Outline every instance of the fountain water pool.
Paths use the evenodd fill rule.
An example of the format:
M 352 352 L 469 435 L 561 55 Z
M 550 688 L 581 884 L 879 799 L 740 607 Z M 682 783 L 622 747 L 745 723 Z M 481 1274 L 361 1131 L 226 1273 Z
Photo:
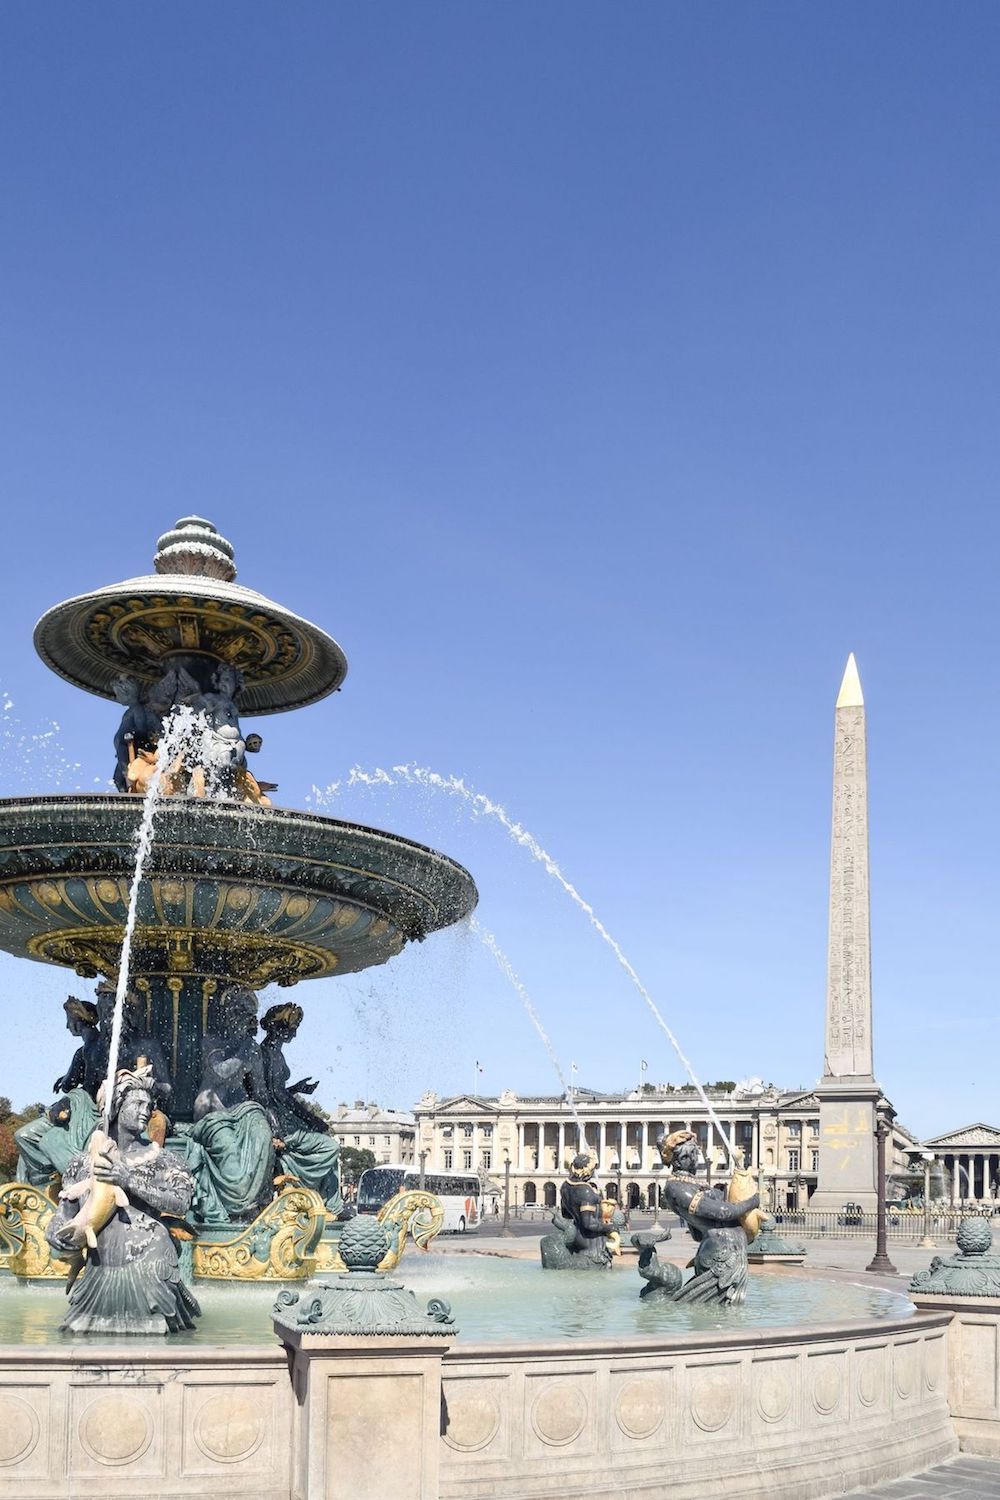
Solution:
M 876 1287 L 806 1275 L 759 1272 L 752 1277 L 745 1304 L 735 1308 L 637 1297 L 639 1283 L 631 1262 L 600 1275 L 544 1275 L 535 1261 L 463 1252 L 408 1253 L 399 1275 L 422 1302 L 437 1295 L 451 1301 L 462 1343 L 489 1344 L 531 1340 L 627 1339 L 830 1323 L 903 1318 L 913 1313 L 913 1305 L 901 1294 Z M 198 1328 L 175 1334 L 170 1344 L 266 1345 L 272 1343 L 271 1314 L 277 1289 L 274 1285 L 200 1285 L 196 1289 L 204 1313 Z M 20 1285 L 11 1277 L 0 1279 L 0 1345 L 45 1343 L 62 1338 L 56 1331 L 65 1307 L 60 1287 Z

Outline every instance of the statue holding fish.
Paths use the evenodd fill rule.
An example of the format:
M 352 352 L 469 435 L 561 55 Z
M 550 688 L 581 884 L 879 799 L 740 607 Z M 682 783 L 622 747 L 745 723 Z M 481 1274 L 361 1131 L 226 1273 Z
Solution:
M 175 1240 L 191 1237 L 185 1219 L 194 1194 L 194 1181 L 184 1161 L 149 1138 L 146 1131 L 154 1106 L 155 1081 L 149 1068 L 118 1070 L 106 1130 L 95 1129 L 85 1150 L 72 1157 L 63 1176 L 58 1207 L 46 1234 L 54 1253 L 71 1264 L 67 1285 L 69 1307 L 62 1329 L 74 1333 L 166 1333 L 193 1326 L 201 1308 L 180 1277 Z

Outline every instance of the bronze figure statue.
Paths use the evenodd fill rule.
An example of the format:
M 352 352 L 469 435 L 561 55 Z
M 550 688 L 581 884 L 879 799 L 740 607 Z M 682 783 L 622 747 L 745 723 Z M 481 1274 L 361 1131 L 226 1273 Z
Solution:
M 95 1129 L 88 1149 L 72 1157 L 63 1176 L 58 1207 L 46 1234 L 55 1254 L 70 1261 L 69 1309 L 61 1328 L 71 1333 L 166 1333 L 193 1326 L 200 1306 L 181 1279 L 172 1231 L 189 1236 L 184 1220 L 191 1204 L 194 1186 L 190 1172 L 179 1158 L 148 1138 L 145 1132 L 153 1107 L 153 1081 L 147 1070 L 122 1070 L 117 1073 L 109 1124 L 110 1136 Z M 85 1257 L 87 1267 L 77 1279 Z
M 267 1097 L 278 1126 L 277 1154 L 282 1173 L 319 1192 L 331 1214 L 338 1214 L 344 1204 L 340 1193 L 338 1165 L 339 1147 L 320 1114 L 306 1103 L 301 1096 L 315 1093 L 316 1079 L 304 1078 L 293 1084 L 288 1083 L 291 1074 L 282 1049 L 296 1036 L 303 1017 L 302 1007 L 290 1002 L 271 1006 L 262 1019 L 264 1038 L 260 1048 Z
M 600 1270 L 610 1266 L 618 1241 L 618 1234 L 626 1219 L 616 1203 L 602 1196 L 593 1180 L 598 1160 L 590 1151 L 576 1154 L 567 1164 L 569 1177 L 561 1186 L 559 1211 L 552 1217 L 555 1233 L 544 1236 L 540 1242 L 541 1265 L 546 1269 Z
M 640 1253 L 639 1273 L 648 1282 L 639 1295 L 644 1297 L 656 1293 L 677 1301 L 741 1303 L 745 1297 L 748 1275 L 747 1246 L 750 1228 L 757 1234 L 756 1215 L 759 1199 L 756 1192 L 735 1202 L 727 1199 L 720 1189 L 700 1185 L 696 1176 L 700 1154 L 696 1135 L 683 1129 L 657 1141 L 662 1161 L 673 1169 L 663 1191 L 667 1204 L 684 1221 L 698 1246 L 691 1264 L 695 1275 L 685 1281 L 678 1267 L 658 1261 L 656 1246 L 668 1235 L 647 1233 L 631 1236 Z M 739 1190 L 743 1187 L 747 1174 L 734 1172 L 733 1182 Z

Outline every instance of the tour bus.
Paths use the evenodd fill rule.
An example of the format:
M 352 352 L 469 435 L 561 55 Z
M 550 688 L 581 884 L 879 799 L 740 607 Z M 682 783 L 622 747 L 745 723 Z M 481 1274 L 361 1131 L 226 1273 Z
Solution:
M 423 1188 L 439 1198 L 444 1208 L 443 1232 L 464 1233 L 478 1228 L 481 1220 L 480 1179 L 474 1174 L 425 1172 Z M 421 1187 L 419 1168 L 411 1165 L 387 1164 L 365 1169 L 358 1185 L 356 1203 L 358 1214 L 377 1214 L 386 1202 L 401 1190 L 415 1190 Z

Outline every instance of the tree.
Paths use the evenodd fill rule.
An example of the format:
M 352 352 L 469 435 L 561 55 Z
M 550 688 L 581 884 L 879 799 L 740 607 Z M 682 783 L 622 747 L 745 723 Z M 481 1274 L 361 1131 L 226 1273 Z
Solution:
M 13 1180 L 15 1176 L 18 1153 L 17 1146 L 10 1126 L 5 1123 L 0 1123 L 0 1182 L 7 1182 Z
M 376 1165 L 375 1155 L 370 1149 L 341 1146 L 339 1159 L 341 1179 L 342 1183 L 351 1184 L 356 1183 L 365 1170 Z
M 642 1085 L 641 1090 L 643 1094 L 652 1094 L 656 1092 L 656 1086 L 649 1082 L 644 1082 Z
M 8 1096 L 0 1096 L 0 1123 L 9 1119 L 13 1113 L 11 1101 Z

